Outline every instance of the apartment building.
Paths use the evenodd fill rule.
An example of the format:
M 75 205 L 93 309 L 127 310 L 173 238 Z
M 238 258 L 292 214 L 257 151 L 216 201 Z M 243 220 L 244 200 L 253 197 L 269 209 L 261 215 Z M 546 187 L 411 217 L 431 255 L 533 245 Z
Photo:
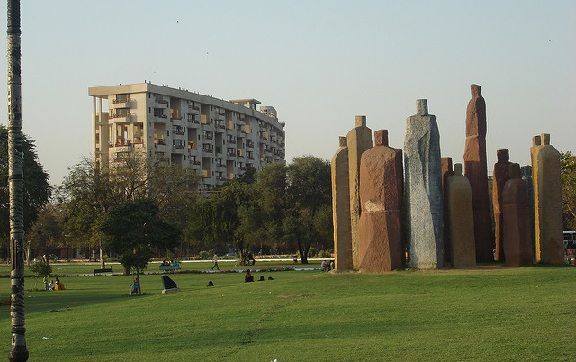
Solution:
M 241 175 L 250 167 L 259 170 L 273 162 L 285 162 L 285 142 L 284 123 L 278 121 L 276 110 L 271 106 L 256 106 L 261 103 L 254 99 L 241 99 L 228 101 L 179 89 L 147 83 L 125 85 L 89 87 L 89 95 L 93 97 L 93 151 L 95 164 L 104 167 L 132 152 L 140 152 L 149 160 L 166 162 L 194 169 L 202 178 L 200 189 L 209 190 Z

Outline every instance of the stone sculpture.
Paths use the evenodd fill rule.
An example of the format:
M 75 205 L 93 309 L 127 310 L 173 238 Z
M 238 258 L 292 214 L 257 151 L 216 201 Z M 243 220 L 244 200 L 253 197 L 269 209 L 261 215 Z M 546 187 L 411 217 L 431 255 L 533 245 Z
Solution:
M 349 178 L 348 155 L 347 141 L 346 137 L 339 137 L 339 147 L 331 162 L 332 203 L 333 209 L 334 250 L 335 254 L 335 265 L 337 271 L 353 270 L 350 208 Z
M 360 238 L 359 249 L 359 260 L 358 269 L 362 272 L 379 273 L 393 270 L 402 267 L 403 249 L 401 234 L 401 207 L 403 187 L 402 151 L 388 146 L 388 131 L 384 130 L 374 131 L 374 147 L 364 152 L 361 159 L 360 176 L 360 196 L 362 213 L 359 222 L 359 234 Z
M 505 260 L 507 266 L 519 266 L 532 264 L 533 254 L 531 231 L 529 217 L 529 208 L 525 182 L 521 178 L 519 165 L 514 163 L 510 165 L 508 172 L 509 178 L 502 191 L 501 208 L 503 217 L 502 221 L 503 237 L 504 241 L 503 246 L 506 257 Z
M 472 191 L 469 179 L 462 175 L 462 164 L 457 163 L 454 166 L 453 176 L 447 177 L 445 189 L 446 200 L 445 207 L 447 211 L 447 217 L 446 224 L 450 233 L 451 247 L 452 263 L 455 268 L 468 268 L 476 266 L 472 200 Z
M 502 208 L 502 192 L 505 185 L 509 178 L 509 169 L 512 164 L 509 160 L 509 153 L 508 149 L 499 149 L 497 152 L 497 157 L 498 161 L 494 165 L 492 183 L 492 205 L 494 217 L 495 252 L 493 257 L 497 261 L 503 261 L 504 259 L 503 236 L 502 221 L 503 223 Z
M 529 216 L 531 241 L 532 249 L 535 243 L 534 234 L 535 227 L 534 222 L 534 190 L 532 176 L 532 166 L 522 166 L 521 169 L 522 179 L 525 183 L 528 203 L 529 209 Z
M 443 215 L 440 164 L 440 153 L 439 134 L 435 116 L 428 114 L 426 99 L 418 99 L 417 104 L 417 114 L 409 117 L 407 121 L 406 135 L 404 147 L 405 157 L 405 175 L 406 219 L 408 226 L 409 258 L 409 266 L 422 269 L 440 267 L 444 266 L 443 233 Z
M 453 167 L 452 158 L 446 157 L 441 158 L 441 173 L 442 185 L 443 203 L 446 207 L 447 203 L 447 195 L 446 188 L 447 178 L 453 175 Z M 444 262 L 445 266 L 446 266 L 452 263 L 449 226 L 447 212 L 449 211 L 445 206 L 444 208 L 444 233 L 443 231 L 444 239 Z
M 535 262 L 554 265 L 563 265 L 563 255 L 562 212 L 562 189 L 560 165 L 560 154 L 550 143 L 550 134 L 542 134 L 533 138 L 533 145 L 531 149 L 534 190 L 535 232 Z
M 486 134 L 487 130 L 486 117 L 486 107 L 485 102 L 481 94 L 481 86 L 473 84 L 471 86 L 472 98 L 468 104 L 466 114 L 466 136 L 465 149 L 463 157 L 464 161 L 464 170 L 465 176 L 469 179 L 472 189 L 474 220 L 474 229 L 476 248 L 476 257 L 478 262 L 489 262 L 493 261 L 493 247 L 492 224 L 490 212 L 490 204 L 488 190 L 488 184 L 486 150 Z
M 372 147 L 372 131 L 366 125 L 366 116 L 355 116 L 355 127 L 347 133 L 349 177 L 350 208 L 351 226 L 352 247 L 353 263 L 354 269 L 358 269 L 359 259 L 359 255 L 358 251 L 359 239 L 358 225 L 361 212 L 360 197 L 359 198 L 360 183 L 359 174 L 361 158 L 364 151 Z

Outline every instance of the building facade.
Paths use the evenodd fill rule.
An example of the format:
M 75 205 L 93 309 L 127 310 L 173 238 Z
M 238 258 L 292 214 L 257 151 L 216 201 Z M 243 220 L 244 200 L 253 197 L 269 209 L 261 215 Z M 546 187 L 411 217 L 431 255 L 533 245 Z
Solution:
M 179 89 L 147 83 L 125 85 L 89 87 L 89 95 L 93 97 L 93 152 L 95 164 L 99 167 L 108 167 L 111 163 L 133 152 L 141 152 L 147 160 L 168 162 L 174 165 L 191 168 L 202 177 L 200 184 L 201 190 L 209 190 L 241 175 L 250 167 L 260 170 L 268 164 L 275 162 L 285 162 L 285 142 L 284 123 L 278 121 L 276 110 L 271 106 L 260 106 L 259 111 L 255 108 L 261 103 L 254 99 L 224 100 Z

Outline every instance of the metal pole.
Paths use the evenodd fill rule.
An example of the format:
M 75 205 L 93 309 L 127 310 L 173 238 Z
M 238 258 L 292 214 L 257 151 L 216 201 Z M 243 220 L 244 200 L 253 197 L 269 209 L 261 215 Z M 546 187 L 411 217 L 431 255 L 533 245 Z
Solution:
M 9 167 L 8 182 L 9 180 L 11 260 L 12 265 L 11 276 L 11 307 L 12 339 L 9 357 L 10 361 L 27 361 L 29 354 L 25 340 L 24 285 L 24 260 L 23 256 L 24 244 L 23 199 L 23 160 L 22 127 L 21 56 L 21 41 L 20 0 L 7 0 L 7 59 L 8 115 L 8 145 Z

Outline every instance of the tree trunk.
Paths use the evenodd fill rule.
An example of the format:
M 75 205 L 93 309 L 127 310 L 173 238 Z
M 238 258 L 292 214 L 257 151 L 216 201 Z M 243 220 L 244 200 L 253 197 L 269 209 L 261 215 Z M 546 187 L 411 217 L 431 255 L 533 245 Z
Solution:
M 26 361 L 29 356 L 26 343 L 25 334 L 24 291 L 24 261 L 23 257 L 24 247 L 23 193 L 24 182 L 23 177 L 22 113 L 21 88 L 21 37 L 20 14 L 20 0 L 7 0 L 7 54 L 8 120 L 8 145 L 9 167 L 8 177 L 9 183 L 11 259 L 12 264 L 11 277 L 11 323 L 12 341 L 9 359 L 13 361 Z
M 308 252 L 310 247 L 305 245 L 305 244 L 300 241 L 298 241 L 298 246 L 301 259 L 301 264 L 308 264 Z
M 99 252 L 100 258 L 101 268 L 104 269 L 105 267 L 104 255 L 102 246 L 100 244 Z

